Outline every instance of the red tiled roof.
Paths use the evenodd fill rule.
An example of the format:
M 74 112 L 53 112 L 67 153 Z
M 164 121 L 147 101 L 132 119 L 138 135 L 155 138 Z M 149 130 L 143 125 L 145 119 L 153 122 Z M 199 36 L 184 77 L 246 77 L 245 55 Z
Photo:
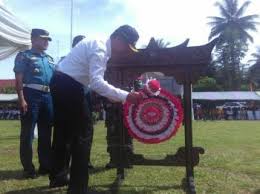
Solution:
M 10 87 L 15 87 L 15 79 L 7 79 L 5 80 L 0 80 L 0 90 L 1 88 Z

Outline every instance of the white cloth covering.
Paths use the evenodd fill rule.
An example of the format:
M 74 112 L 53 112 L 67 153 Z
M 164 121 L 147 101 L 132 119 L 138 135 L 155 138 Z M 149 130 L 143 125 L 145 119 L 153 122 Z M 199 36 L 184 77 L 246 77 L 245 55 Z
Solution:
M 19 51 L 24 50 L 29 48 L 31 44 L 30 36 L 30 32 L 31 30 L 24 25 L 21 21 L 5 8 L 1 5 L 0 6 L 0 60 L 6 59 L 7 58 L 13 54 Z

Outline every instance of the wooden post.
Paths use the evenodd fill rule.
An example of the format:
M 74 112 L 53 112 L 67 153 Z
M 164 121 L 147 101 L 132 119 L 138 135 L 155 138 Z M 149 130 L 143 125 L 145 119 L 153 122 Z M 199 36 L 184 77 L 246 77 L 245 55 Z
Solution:
M 191 83 L 190 76 L 187 71 L 184 84 L 184 112 L 185 132 L 185 146 L 186 166 L 186 177 L 187 189 L 187 193 L 192 194 L 196 193 L 195 188 L 194 180 L 193 163 L 193 158 L 192 149 L 193 145 L 192 140 L 192 109 L 191 104 L 192 106 L 191 99 Z
M 118 110 L 119 114 L 118 115 L 120 119 L 119 120 L 121 129 L 119 131 L 120 135 L 119 133 L 120 140 L 119 145 L 119 158 L 120 162 L 117 168 L 117 176 L 119 180 L 121 180 L 125 178 L 125 168 L 124 170 L 125 164 L 125 157 L 124 159 L 125 151 L 125 133 L 123 120 L 123 116 L 122 105 L 118 105 Z

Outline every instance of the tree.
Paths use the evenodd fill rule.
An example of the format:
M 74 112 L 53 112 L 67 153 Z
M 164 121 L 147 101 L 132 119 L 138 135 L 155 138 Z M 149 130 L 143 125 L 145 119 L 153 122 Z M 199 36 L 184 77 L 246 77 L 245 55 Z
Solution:
M 193 91 L 197 92 L 206 91 L 215 91 L 220 90 L 220 88 L 217 84 L 215 79 L 211 77 L 205 76 L 207 77 L 203 77 L 200 79 L 198 81 L 193 87 Z
M 253 62 L 257 64 L 260 64 L 260 46 L 258 46 L 256 51 L 254 54 L 253 52 L 251 56 L 254 58 L 248 61 Z
M 251 66 L 248 71 L 248 81 L 255 86 L 256 89 L 260 89 L 260 47 L 258 47 L 256 52 L 252 54 L 253 59 L 249 60 L 249 62 L 254 62 L 254 65 Z
M 243 74 L 244 64 L 241 63 L 241 59 L 243 59 L 245 55 L 248 48 L 246 44 L 243 44 L 238 41 L 237 41 L 233 44 L 229 44 L 227 43 L 217 46 L 215 53 L 216 60 L 213 62 L 215 62 L 216 74 L 216 78 L 221 85 L 222 85 L 225 90 L 240 90 Z
M 163 38 L 158 39 L 152 38 L 151 39 L 148 45 L 145 45 L 145 44 L 140 47 L 143 49 L 144 49 L 148 47 L 157 48 L 167 48 L 171 43 L 169 41 L 165 42 Z
M 167 48 L 171 43 L 167 41 L 166 43 L 163 38 L 159 39 L 156 39 L 155 41 L 159 48 Z
M 248 50 L 248 41 L 253 42 L 253 38 L 248 31 L 257 31 L 256 26 L 259 23 L 255 20 L 259 17 L 256 14 L 252 15 L 244 15 L 246 8 L 250 5 L 251 1 L 245 1 L 239 8 L 238 0 L 223 0 L 222 3 L 218 2 L 215 5 L 219 8 L 220 12 L 220 16 L 212 16 L 208 17 L 211 21 L 207 23 L 211 26 L 211 31 L 209 36 L 209 40 L 219 36 L 219 41 L 216 47 L 215 55 L 216 57 L 216 61 L 220 66 L 219 70 L 220 70 L 224 77 L 225 83 L 225 89 L 230 89 L 235 90 L 240 89 L 242 75 L 241 71 L 243 64 L 241 64 L 241 60 L 245 57 L 245 55 Z

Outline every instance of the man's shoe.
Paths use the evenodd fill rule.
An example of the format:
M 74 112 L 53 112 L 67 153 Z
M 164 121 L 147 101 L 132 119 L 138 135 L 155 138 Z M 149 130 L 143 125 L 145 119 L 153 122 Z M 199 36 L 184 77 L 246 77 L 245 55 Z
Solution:
M 38 171 L 38 175 L 45 176 L 43 175 L 48 175 L 50 171 L 47 169 L 39 167 Z
M 52 188 L 61 187 L 65 186 L 69 184 L 69 179 L 66 177 L 64 177 L 60 178 L 62 177 L 50 180 L 50 182 L 49 187 Z
M 30 170 L 32 171 L 24 171 L 23 173 L 23 177 L 27 179 L 33 179 L 37 178 L 37 174 L 36 174 L 35 170 Z
M 67 194 L 88 194 L 87 189 L 87 187 L 81 188 L 73 188 L 69 186 L 68 191 L 67 189 Z

